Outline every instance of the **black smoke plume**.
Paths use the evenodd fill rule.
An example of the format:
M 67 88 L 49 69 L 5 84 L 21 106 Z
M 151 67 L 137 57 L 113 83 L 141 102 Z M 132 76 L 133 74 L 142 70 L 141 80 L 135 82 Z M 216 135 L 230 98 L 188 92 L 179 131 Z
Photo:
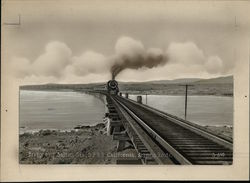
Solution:
M 150 49 L 146 51 L 138 53 L 134 52 L 132 53 L 134 54 L 129 54 L 127 55 L 125 54 L 115 57 L 115 61 L 111 68 L 112 78 L 113 79 L 122 71 L 125 69 L 137 69 L 145 67 L 146 68 L 151 68 L 159 66 L 162 66 L 166 64 L 168 60 L 167 55 L 163 53 L 160 49 L 157 49 L 153 48 L 155 49 Z

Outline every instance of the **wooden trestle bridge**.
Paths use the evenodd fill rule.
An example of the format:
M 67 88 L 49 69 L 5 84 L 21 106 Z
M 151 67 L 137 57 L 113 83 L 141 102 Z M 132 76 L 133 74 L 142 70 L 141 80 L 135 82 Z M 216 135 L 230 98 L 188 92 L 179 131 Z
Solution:
M 118 159 L 116 164 L 181 164 L 188 165 L 192 164 L 203 165 L 219 165 L 223 164 L 230 165 L 233 161 L 233 141 L 225 136 L 218 135 L 199 126 L 185 120 L 150 107 L 141 103 L 141 97 L 138 102 L 129 99 L 127 94 L 123 98 L 121 94 L 119 95 L 109 95 L 107 92 L 99 91 L 100 94 L 106 95 L 106 103 L 107 111 L 106 115 L 109 120 L 109 134 L 113 136 L 113 139 L 118 141 L 117 151 L 122 151 L 126 142 L 131 143 L 134 147 L 139 156 L 135 159 Z

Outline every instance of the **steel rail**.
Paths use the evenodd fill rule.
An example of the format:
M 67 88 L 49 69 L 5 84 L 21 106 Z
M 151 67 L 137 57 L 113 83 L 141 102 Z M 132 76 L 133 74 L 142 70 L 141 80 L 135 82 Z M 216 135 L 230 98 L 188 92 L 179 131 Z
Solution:
M 223 146 L 230 149 L 231 150 L 233 150 L 233 143 L 227 140 L 213 134 L 201 129 L 194 126 L 190 124 L 186 123 L 179 119 L 169 115 L 161 111 L 157 110 L 145 105 L 139 104 L 136 102 L 130 99 L 128 100 L 123 98 L 121 99 L 126 100 L 140 106 L 157 114 L 164 118 L 169 120 L 175 123 L 176 124 L 180 125 L 185 128 L 193 132 L 211 140 L 214 142 Z
M 160 147 L 154 143 L 154 140 L 148 135 L 147 134 L 137 123 L 133 117 L 129 114 L 127 110 L 122 107 L 122 105 L 120 108 L 120 103 L 118 103 L 118 101 L 111 97 L 115 104 L 116 105 L 118 105 L 120 111 L 127 121 L 130 126 L 133 130 L 139 137 L 145 146 L 150 152 L 152 156 L 158 164 L 174 164 L 172 160 L 171 160 L 169 156 L 165 157 L 158 156 L 158 154 L 164 154 L 164 153 Z M 136 143 L 135 145 L 134 140 L 133 136 L 132 138 L 130 137 L 132 141 L 132 142 L 135 146 L 136 149 Z M 128 129 L 127 126 L 127 125 L 125 125 L 126 127 L 124 128 Z
M 188 165 L 193 164 L 181 154 L 173 147 L 167 142 L 158 134 L 151 128 L 141 119 L 133 112 L 127 107 L 123 104 L 117 99 L 113 99 L 117 102 L 136 120 L 139 124 L 143 126 L 146 131 L 151 135 L 151 137 L 160 143 L 162 147 L 164 147 L 179 163 L 184 165 Z

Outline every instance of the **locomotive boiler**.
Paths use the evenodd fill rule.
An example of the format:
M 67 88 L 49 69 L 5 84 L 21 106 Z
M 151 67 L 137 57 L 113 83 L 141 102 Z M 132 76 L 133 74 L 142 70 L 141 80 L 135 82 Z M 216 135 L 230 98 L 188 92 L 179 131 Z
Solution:
M 107 89 L 109 94 L 113 95 L 117 95 L 119 91 L 118 82 L 117 81 L 113 79 L 113 80 L 108 81 L 107 84 Z

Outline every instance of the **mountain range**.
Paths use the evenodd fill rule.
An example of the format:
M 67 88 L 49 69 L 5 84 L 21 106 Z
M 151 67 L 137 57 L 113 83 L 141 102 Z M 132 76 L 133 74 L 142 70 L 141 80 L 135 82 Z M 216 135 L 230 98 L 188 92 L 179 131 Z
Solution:
M 233 84 L 233 77 L 231 74 L 230 76 L 220 77 L 207 79 L 195 78 L 183 78 L 171 80 L 157 80 L 153 81 L 139 82 L 117 82 L 124 84 L 136 84 L 138 83 L 143 84 L 141 83 L 150 84 Z

